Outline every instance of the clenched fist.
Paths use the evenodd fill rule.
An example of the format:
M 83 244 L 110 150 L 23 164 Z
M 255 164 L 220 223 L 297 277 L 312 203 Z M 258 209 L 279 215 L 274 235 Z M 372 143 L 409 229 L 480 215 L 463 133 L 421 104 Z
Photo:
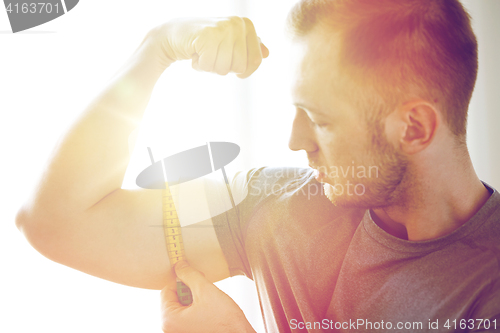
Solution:
M 264 58 L 269 55 L 268 49 L 260 42 L 252 22 L 248 18 L 234 17 L 226 18 L 185 18 L 172 20 L 154 28 L 149 32 L 147 38 L 149 38 L 156 56 L 162 65 L 167 66 L 178 60 L 192 59 L 193 69 L 225 75 L 233 71 L 240 78 L 245 78 L 251 75 L 259 66 Z

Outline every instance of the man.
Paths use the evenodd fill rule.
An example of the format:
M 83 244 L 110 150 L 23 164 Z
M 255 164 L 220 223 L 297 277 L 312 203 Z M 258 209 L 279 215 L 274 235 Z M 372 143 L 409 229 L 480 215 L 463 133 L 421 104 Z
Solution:
M 256 281 L 267 330 L 271 332 L 335 330 L 350 331 L 496 331 L 500 325 L 499 212 L 500 197 L 496 191 L 477 179 L 465 145 L 466 114 L 477 71 L 477 44 L 467 14 L 456 0 L 366 0 L 338 1 L 299 1 L 288 18 L 293 37 L 295 84 L 292 92 L 296 111 L 289 147 L 294 150 L 305 150 L 315 173 L 308 169 L 256 169 L 243 176 L 250 192 L 237 211 L 212 217 L 209 228 L 188 228 L 183 231 L 187 256 L 192 267 L 181 261 L 175 273 L 191 287 L 195 302 L 186 308 L 176 301 L 173 272 L 169 272 L 162 231 L 147 226 L 161 221 L 161 195 L 155 191 L 129 191 L 120 189 L 127 162 L 127 137 L 139 121 L 158 76 L 175 60 L 192 59 L 194 68 L 224 75 L 232 71 L 243 78 L 254 72 L 269 52 L 259 42 L 251 21 L 242 18 L 173 20 L 152 30 L 110 85 L 85 112 L 58 147 L 34 196 L 20 211 L 16 222 L 33 246 L 50 259 L 111 281 L 144 288 L 162 289 L 163 328 L 165 332 L 242 332 L 253 331 L 235 303 L 210 283 L 232 275 L 245 274 Z M 122 85 L 133 86 L 134 94 L 120 94 Z M 315 190 L 323 184 L 324 194 Z

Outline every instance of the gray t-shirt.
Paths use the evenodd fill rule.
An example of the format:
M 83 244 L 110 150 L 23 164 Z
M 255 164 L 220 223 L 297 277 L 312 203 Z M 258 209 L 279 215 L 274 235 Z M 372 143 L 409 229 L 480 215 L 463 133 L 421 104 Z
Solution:
M 238 176 L 245 177 L 248 195 L 236 208 L 213 218 L 218 238 L 232 275 L 243 274 L 255 281 L 267 332 L 314 332 L 323 331 L 364 332 L 500 332 L 500 194 L 485 184 L 492 194 L 482 208 L 466 223 L 448 235 L 437 239 L 416 242 L 399 239 L 386 233 L 372 219 L 369 211 L 335 207 L 322 192 L 322 185 L 315 180 L 311 169 L 283 168 L 260 168 Z

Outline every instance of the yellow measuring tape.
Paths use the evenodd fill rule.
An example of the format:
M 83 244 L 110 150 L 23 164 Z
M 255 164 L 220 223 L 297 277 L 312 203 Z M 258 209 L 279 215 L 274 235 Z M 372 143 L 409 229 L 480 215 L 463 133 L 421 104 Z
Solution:
M 171 266 L 182 260 L 186 260 L 180 222 L 175 205 L 172 194 L 170 190 L 168 182 L 165 182 L 165 187 L 162 192 L 162 197 L 163 225 L 165 234 L 167 250 Z M 158 170 L 156 166 L 150 146 L 148 149 L 152 165 L 146 169 L 146 174 L 142 173 L 138 176 L 137 184 L 139 185 L 139 178 L 143 175 L 141 184 L 146 184 L 145 188 L 150 188 L 148 185 L 153 174 L 153 179 L 157 178 Z M 177 293 L 179 301 L 182 305 L 188 305 L 192 303 L 193 299 L 191 291 L 183 282 L 177 279 Z M 219 160 L 216 169 L 221 169 L 231 202 L 232 206 L 237 214 L 239 213 L 235 204 L 224 168 Z M 229 147 L 233 155 L 231 160 L 235 158 L 239 152 L 239 146 L 231 143 L 211 143 L 217 145 L 219 154 L 220 155 L 221 144 L 224 144 L 224 147 Z M 165 167 L 162 161 L 163 174 L 162 178 L 164 182 L 168 178 L 165 171 Z M 227 157 L 227 153 L 223 159 L 227 165 L 230 161 L 226 161 Z M 199 156 L 198 150 L 204 146 L 194 148 Z M 207 149 L 211 149 L 208 142 Z M 212 172 L 214 168 L 214 164 L 212 162 Z M 204 176 L 200 174 L 194 178 Z M 151 188 L 158 188 L 156 185 Z M 194 150 L 189 150 L 188 152 L 192 152 Z
M 163 225 L 165 233 L 168 255 L 172 268 L 179 260 L 186 260 L 180 222 L 178 216 L 170 189 L 168 183 L 165 183 L 165 188 L 162 192 L 163 216 Z M 193 302 L 191 291 L 183 282 L 177 279 L 177 293 L 179 301 L 182 305 L 189 305 Z

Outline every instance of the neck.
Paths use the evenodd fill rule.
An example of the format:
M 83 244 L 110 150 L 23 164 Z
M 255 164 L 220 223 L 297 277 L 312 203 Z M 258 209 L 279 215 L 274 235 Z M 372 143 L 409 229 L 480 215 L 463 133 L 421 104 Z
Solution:
M 393 236 L 414 241 L 419 241 L 439 238 L 452 232 L 468 221 L 484 204 L 490 196 L 489 192 L 476 175 L 469 157 L 468 156 L 459 163 L 435 163 L 431 165 L 422 164 L 410 167 L 407 178 L 402 182 L 400 190 L 402 200 L 394 205 L 386 207 L 373 209 L 372 217 L 379 226 Z

